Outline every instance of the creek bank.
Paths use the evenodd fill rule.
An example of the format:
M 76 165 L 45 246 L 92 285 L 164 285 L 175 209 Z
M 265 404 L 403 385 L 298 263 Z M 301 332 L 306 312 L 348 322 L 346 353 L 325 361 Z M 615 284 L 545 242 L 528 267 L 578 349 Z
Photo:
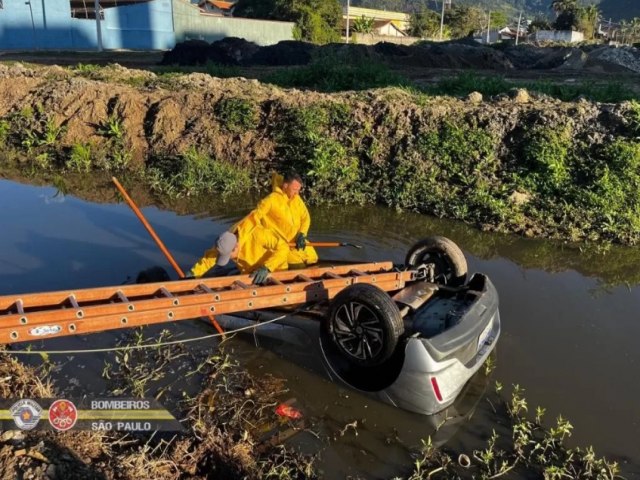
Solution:
M 640 180 L 640 103 L 602 104 L 588 101 L 564 102 L 543 95 L 519 90 L 491 97 L 462 99 L 429 96 L 406 89 L 388 88 L 330 94 L 281 88 L 241 78 L 222 79 L 199 73 L 162 75 L 113 65 L 105 68 L 30 67 L 0 64 L 0 137 L 6 169 L 17 166 L 27 172 L 104 171 L 137 177 L 153 192 L 175 196 L 214 193 L 233 194 L 267 187 L 270 170 L 294 167 L 306 177 L 308 200 L 312 203 L 359 204 L 376 203 L 464 221 L 486 230 L 574 241 L 609 241 L 635 245 L 640 239 L 640 201 L 635 193 Z

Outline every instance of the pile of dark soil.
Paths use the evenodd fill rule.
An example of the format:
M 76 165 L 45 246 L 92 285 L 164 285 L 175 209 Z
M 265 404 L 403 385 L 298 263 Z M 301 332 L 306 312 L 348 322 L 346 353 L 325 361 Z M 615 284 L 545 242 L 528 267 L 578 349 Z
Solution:
M 527 44 L 516 46 L 484 46 L 470 39 L 447 42 L 422 42 L 409 46 L 382 42 L 372 46 L 353 44 L 330 44 L 322 46 L 296 41 L 283 41 L 273 45 L 262 47 L 242 39 L 230 37 L 210 44 L 196 40 L 180 43 L 172 50 L 165 53 L 162 64 L 195 65 L 211 62 L 223 65 L 234 65 L 251 66 L 258 65 L 273 66 L 306 65 L 317 57 L 334 56 L 345 62 L 356 62 L 367 61 L 373 58 L 395 65 L 430 68 L 492 70 L 498 71 L 519 70 L 549 70 L 640 71 L 640 51 L 632 47 L 621 49 L 605 46 L 561 46 L 539 47 Z
M 249 59 L 261 48 L 256 44 L 237 37 L 228 37 L 210 44 L 205 41 L 199 40 L 191 40 L 179 43 L 171 50 L 165 53 L 160 63 L 164 65 L 201 65 L 210 62 L 222 65 L 232 66 L 236 66 L 246 62 Z
M 313 44 L 304 42 L 292 41 L 282 41 L 277 44 L 263 47 L 260 47 L 251 60 L 251 64 L 256 65 L 284 66 L 291 65 L 304 65 L 310 63 L 313 55 L 317 47 Z

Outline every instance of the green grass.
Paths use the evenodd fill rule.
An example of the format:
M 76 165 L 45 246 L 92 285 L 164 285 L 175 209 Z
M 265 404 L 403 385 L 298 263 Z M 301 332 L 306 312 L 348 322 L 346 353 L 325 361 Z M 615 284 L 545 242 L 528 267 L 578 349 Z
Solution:
M 361 90 L 392 86 L 408 86 L 412 83 L 402 76 L 393 72 L 385 65 L 372 59 L 368 60 L 353 60 L 347 64 L 340 56 L 326 56 L 315 60 L 310 64 L 306 66 L 288 68 L 266 76 L 262 81 L 284 87 L 306 88 L 326 92 L 333 92 L 349 90 Z
M 530 91 L 547 95 L 565 101 L 574 101 L 582 97 L 595 101 L 613 103 L 636 99 L 640 96 L 631 89 L 620 82 L 609 82 L 601 84 L 583 82 L 575 85 L 560 84 L 549 81 L 538 81 L 516 82 L 510 81 L 500 76 L 483 76 L 472 73 L 464 73 L 453 77 L 444 79 L 432 86 L 425 88 L 426 92 L 435 95 L 442 95 L 465 96 L 472 92 L 477 91 L 489 97 L 508 92 L 514 88 L 524 88 Z

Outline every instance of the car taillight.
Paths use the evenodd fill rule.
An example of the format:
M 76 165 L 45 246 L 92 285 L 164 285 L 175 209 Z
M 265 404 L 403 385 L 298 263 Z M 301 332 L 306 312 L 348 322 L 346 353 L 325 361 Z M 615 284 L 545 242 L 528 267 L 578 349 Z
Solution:
M 442 397 L 437 381 L 436 377 L 431 377 L 430 379 L 433 390 L 436 397 L 438 401 L 442 402 Z

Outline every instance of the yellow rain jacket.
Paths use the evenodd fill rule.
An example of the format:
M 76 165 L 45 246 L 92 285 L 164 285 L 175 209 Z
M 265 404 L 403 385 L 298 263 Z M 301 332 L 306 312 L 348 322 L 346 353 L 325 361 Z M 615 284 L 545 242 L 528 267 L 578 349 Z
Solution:
M 275 173 L 272 178 L 273 192 L 260 201 L 253 213 L 263 226 L 275 232 L 287 242 L 294 242 L 298 233 L 302 233 L 307 237 L 311 221 L 308 210 L 301 197 L 297 194 L 291 200 L 281 189 L 284 177 Z M 318 257 L 313 247 L 307 246 L 303 251 L 292 249 L 289 256 L 288 264 L 297 264 L 304 263 L 308 264 L 317 263 Z
M 271 272 L 287 269 L 287 258 L 290 249 L 287 243 L 280 237 L 261 225 L 252 213 L 233 226 L 231 230 L 238 237 L 238 257 L 235 261 L 242 274 L 250 273 L 260 267 L 265 265 Z M 213 247 L 205 252 L 204 256 L 192 267 L 191 272 L 195 277 L 201 277 L 211 268 L 215 265 L 218 254 L 217 249 Z

